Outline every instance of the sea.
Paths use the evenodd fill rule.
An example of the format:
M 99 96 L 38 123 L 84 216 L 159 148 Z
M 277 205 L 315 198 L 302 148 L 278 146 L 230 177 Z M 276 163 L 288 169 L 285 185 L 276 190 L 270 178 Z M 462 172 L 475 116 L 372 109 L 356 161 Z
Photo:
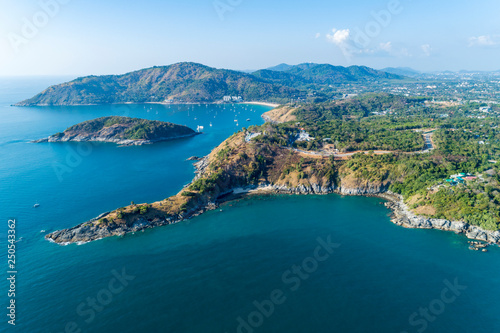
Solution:
M 469 251 L 466 237 L 449 232 L 405 229 L 390 223 L 390 213 L 381 199 L 364 197 L 262 195 L 225 203 L 218 209 L 181 223 L 80 245 L 61 246 L 44 240 L 47 233 L 79 224 L 103 213 L 129 204 L 158 201 L 177 193 L 194 177 L 194 166 L 189 157 L 206 155 L 226 138 L 241 128 L 264 123 L 260 115 L 271 107 L 256 105 L 160 105 L 156 104 L 99 106 L 15 107 L 11 105 L 70 78 L 52 77 L 0 78 L 0 312 L 0 332 L 102 333 L 127 332 L 234 332 L 242 333 L 279 332 L 368 332 L 372 333 L 449 332 L 500 332 L 500 249 L 491 246 L 488 253 Z M 190 138 L 136 147 L 120 147 L 114 144 L 62 143 L 33 144 L 29 141 L 46 137 L 82 121 L 114 115 L 167 121 L 200 129 L 204 134 Z M 9 250 L 8 235 L 14 228 L 16 237 L 15 252 Z M 9 254 L 15 265 L 8 267 Z

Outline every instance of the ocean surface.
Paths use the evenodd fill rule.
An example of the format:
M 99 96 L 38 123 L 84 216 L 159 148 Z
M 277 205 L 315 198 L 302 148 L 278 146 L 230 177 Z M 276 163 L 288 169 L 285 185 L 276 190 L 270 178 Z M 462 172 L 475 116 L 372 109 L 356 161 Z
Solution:
M 9 106 L 68 78 L 2 78 L 0 82 L 0 257 L 2 264 L 0 291 L 0 332 L 107 332 L 382 332 L 500 332 L 500 249 L 491 247 L 488 253 L 468 251 L 466 238 L 452 233 L 428 230 L 408 230 L 391 224 L 388 211 L 377 198 L 329 196 L 292 196 L 272 195 L 248 198 L 222 205 L 220 209 L 182 223 L 125 236 L 106 239 L 82 245 L 59 246 L 44 240 L 44 233 L 73 226 L 105 212 L 128 204 L 157 201 L 176 193 L 194 177 L 194 169 L 187 157 L 205 155 L 227 137 L 244 126 L 262 123 L 261 114 L 271 108 L 252 105 L 221 106 L 211 105 L 141 105 L 19 108 Z M 112 114 L 168 121 L 193 127 L 202 126 L 204 134 L 192 138 L 138 147 L 119 147 L 113 144 L 83 144 L 77 143 L 33 144 L 30 140 L 46 137 L 82 121 Z M 7 325 L 7 220 L 16 218 L 17 245 L 16 326 Z

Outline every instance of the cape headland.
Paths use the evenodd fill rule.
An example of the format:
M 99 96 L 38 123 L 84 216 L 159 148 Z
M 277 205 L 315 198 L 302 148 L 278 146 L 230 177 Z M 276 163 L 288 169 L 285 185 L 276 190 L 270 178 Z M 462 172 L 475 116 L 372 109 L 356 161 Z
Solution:
M 393 222 L 404 227 L 448 230 L 463 234 L 470 238 L 500 245 L 500 232 L 471 225 L 466 222 L 438 219 L 416 214 L 406 205 L 402 196 L 391 191 L 391 187 L 401 176 L 390 173 L 390 163 L 382 159 L 383 156 L 358 154 L 353 159 L 363 163 L 364 167 L 344 161 L 337 161 L 331 157 L 309 157 L 258 138 L 246 129 L 233 135 L 216 148 L 207 156 L 195 163 L 197 174 L 193 181 L 177 194 L 164 200 L 148 204 L 134 204 L 103 214 L 97 218 L 68 229 L 52 232 L 45 238 L 58 244 L 83 243 L 111 236 L 119 236 L 153 227 L 177 223 L 216 208 L 220 202 L 231 200 L 241 195 L 271 193 L 300 194 L 329 194 L 377 196 L 389 201 L 386 206 L 394 211 Z M 416 158 L 406 155 L 391 154 L 392 158 Z M 273 125 L 268 123 L 263 126 L 268 134 Z M 264 130 L 256 126 L 252 131 Z M 367 167 L 372 171 L 367 173 Z
M 321 103 L 290 104 L 275 109 L 263 115 L 267 122 L 263 125 L 244 128 L 227 139 L 207 156 L 195 163 L 197 174 L 193 181 L 174 196 L 151 204 L 131 204 L 69 229 L 57 231 L 47 235 L 46 239 L 62 244 L 89 241 L 179 222 L 215 208 L 220 203 L 241 195 L 256 193 L 329 194 L 379 196 L 389 201 L 386 205 L 394 211 L 393 222 L 405 227 L 442 229 L 464 234 L 470 238 L 493 244 L 500 244 L 500 166 L 497 162 L 499 148 L 496 139 L 498 124 L 489 119 L 471 119 L 466 111 L 455 112 L 452 117 L 435 117 L 444 109 L 430 105 L 426 97 L 409 97 L 386 94 L 368 94 L 358 97 Z M 492 137 L 491 144 L 478 144 L 478 137 Z

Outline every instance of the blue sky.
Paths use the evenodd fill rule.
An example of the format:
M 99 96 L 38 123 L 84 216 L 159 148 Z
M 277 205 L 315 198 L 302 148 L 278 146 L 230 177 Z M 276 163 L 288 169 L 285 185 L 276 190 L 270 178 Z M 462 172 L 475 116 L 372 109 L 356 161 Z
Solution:
M 185 61 L 193 61 L 220 68 L 241 69 L 259 69 L 282 63 L 296 64 L 304 62 L 330 63 L 336 65 L 364 65 L 376 68 L 405 66 L 424 71 L 445 70 L 499 70 L 500 40 L 500 2 L 493 0 L 464 1 L 394 0 L 309 1 L 215 0 L 170 1 L 144 0 L 135 2 L 94 0 L 0 0 L 0 76 L 23 75 L 63 75 L 116 74 L 147 67 Z

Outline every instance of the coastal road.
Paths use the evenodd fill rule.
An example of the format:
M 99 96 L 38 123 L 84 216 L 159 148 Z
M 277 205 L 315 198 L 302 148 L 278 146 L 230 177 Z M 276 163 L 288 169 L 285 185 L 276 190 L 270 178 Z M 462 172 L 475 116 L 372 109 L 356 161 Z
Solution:
M 431 151 L 435 149 L 434 143 L 432 138 L 433 136 L 434 131 L 430 132 L 428 132 L 423 134 L 425 145 L 423 150 L 416 153 L 426 153 Z

